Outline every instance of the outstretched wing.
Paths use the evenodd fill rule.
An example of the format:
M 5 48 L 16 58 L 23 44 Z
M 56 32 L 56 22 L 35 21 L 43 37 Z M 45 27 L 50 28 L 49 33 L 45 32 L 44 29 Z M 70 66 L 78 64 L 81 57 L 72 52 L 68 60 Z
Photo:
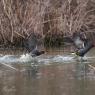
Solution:
M 29 52 L 33 51 L 36 47 L 38 42 L 35 36 L 36 35 L 33 35 L 28 38 L 24 40 L 24 46 L 28 52 Z

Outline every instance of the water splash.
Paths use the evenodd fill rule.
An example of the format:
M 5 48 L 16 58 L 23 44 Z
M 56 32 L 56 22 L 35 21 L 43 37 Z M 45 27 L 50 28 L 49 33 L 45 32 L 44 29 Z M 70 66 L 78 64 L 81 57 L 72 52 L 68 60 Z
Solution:
M 33 59 L 34 58 L 30 55 L 28 54 L 24 54 L 20 56 L 19 61 L 20 62 L 31 62 Z
M 74 56 L 68 56 L 70 55 L 64 56 L 58 55 L 54 57 L 53 60 L 55 62 L 67 62 L 74 61 Z
M 4 55 L 0 56 L 0 63 L 21 63 L 26 62 L 30 62 L 34 59 L 28 54 L 24 54 L 19 56 L 15 55 Z
M 3 55 L 1 56 L 0 57 L 0 63 L 14 63 L 19 61 L 17 56 L 13 55 Z
M 25 63 L 30 62 L 36 64 L 34 63 L 39 64 L 43 64 L 56 63 L 54 62 L 61 63 L 67 63 L 76 62 L 77 60 L 78 59 L 80 62 L 80 60 L 81 59 L 77 58 L 76 57 L 76 56 L 72 54 L 70 55 L 55 55 L 51 56 L 53 55 L 47 56 L 47 54 L 45 58 L 41 56 L 42 57 L 38 56 L 40 57 L 32 57 L 32 56 L 28 54 L 24 54 L 22 55 L 18 55 L 20 56 L 14 55 L 4 55 L 0 56 L 0 63 Z M 94 56 L 92 57 L 86 56 L 82 59 L 87 60 L 94 60 L 95 57 Z

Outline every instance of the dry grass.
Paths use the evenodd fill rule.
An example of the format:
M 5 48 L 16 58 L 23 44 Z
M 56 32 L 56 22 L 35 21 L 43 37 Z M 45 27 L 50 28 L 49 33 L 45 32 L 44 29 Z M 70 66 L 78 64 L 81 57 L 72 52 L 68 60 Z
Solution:
M 51 35 L 60 35 L 64 36 L 65 34 L 68 35 L 72 35 L 73 32 L 85 31 L 86 33 L 95 31 L 95 1 L 89 0 L 0 0 L 0 7 L 1 5 L 0 12 L 0 44 L 5 44 L 3 45 L 9 44 L 9 43 L 13 45 L 16 44 L 21 44 L 21 39 L 26 38 L 31 34 L 31 32 L 42 35 L 42 37 L 46 37 L 48 34 Z

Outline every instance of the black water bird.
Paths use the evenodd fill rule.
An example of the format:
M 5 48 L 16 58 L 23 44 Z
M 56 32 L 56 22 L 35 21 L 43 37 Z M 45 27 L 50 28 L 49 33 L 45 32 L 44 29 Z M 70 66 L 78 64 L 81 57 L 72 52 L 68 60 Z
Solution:
M 31 53 L 31 56 L 34 57 L 39 56 L 45 53 L 45 51 L 43 50 L 39 51 L 38 49 L 34 49 Z
M 73 42 L 77 49 L 76 52 L 75 50 L 76 55 L 83 57 L 88 51 L 94 47 L 94 46 L 92 42 L 93 41 L 91 41 L 87 39 L 85 34 L 81 34 L 79 33 L 77 34 L 76 32 L 73 36 Z
M 88 51 L 94 47 L 94 46 L 92 42 L 88 42 L 85 47 L 76 51 L 76 55 L 83 57 Z
M 39 56 L 45 53 L 45 51 L 44 50 L 40 50 L 38 49 L 39 41 L 38 42 L 37 38 L 35 34 L 31 34 L 31 36 L 29 36 L 26 40 L 25 38 L 24 45 L 25 49 L 27 50 L 29 54 L 33 57 Z
M 73 43 L 74 47 L 75 45 L 76 51 L 75 49 L 75 54 L 81 57 L 83 57 L 88 51 L 94 47 L 93 42 L 86 37 L 85 33 L 82 32 L 78 33 L 80 32 L 77 32 L 73 33 L 73 35 L 69 37 L 65 37 L 66 40 L 64 41 L 68 42 L 69 41 L 69 43 Z M 67 39 L 68 41 L 66 41 Z

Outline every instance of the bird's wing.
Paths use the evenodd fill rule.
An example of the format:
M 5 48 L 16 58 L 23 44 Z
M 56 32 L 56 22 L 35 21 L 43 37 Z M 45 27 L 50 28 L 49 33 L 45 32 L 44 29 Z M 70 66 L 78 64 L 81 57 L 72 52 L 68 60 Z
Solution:
M 38 41 L 37 40 L 35 37 L 31 37 L 27 39 L 24 41 L 24 46 L 28 52 L 30 52 L 34 50 L 37 46 Z

